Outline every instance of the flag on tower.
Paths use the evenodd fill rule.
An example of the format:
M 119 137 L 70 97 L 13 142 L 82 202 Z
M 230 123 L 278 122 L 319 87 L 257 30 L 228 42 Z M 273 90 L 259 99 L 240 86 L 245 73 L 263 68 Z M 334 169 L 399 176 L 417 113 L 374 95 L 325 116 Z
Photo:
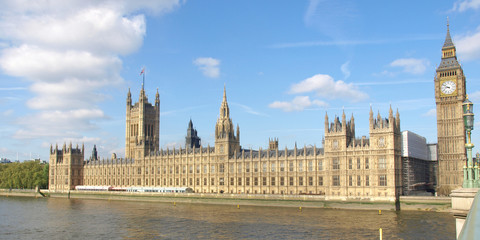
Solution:
M 139 74 L 143 76 L 142 86 L 142 90 L 143 89 L 145 82 L 145 67 L 143 67 L 141 73 Z

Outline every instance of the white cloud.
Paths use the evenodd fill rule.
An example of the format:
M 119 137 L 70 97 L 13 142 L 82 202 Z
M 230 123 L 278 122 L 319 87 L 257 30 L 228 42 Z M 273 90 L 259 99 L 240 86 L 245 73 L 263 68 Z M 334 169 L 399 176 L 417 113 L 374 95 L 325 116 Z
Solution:
M 367 99 L 369 95 L 359 90 L 351 83 L 346 83 L 340 80 L 336 81 L 329 75 L 318 74 L 311 77 L 291 86 L 290 93 L 293 94 L 311 92 L 315 92 L 319 97 L 323 97 L 329 99 L 340 99 L 355 102 Z
M 108 0 L 104 1 L 84 0 L 61 1 L 57 0 L 32 2 L 27 0 L 11 1 L 0 0 L 0 38 L 3 44 L 0 53 L 0 69 L 6 74 L 22 78 L 31 84 L 28 88 L 34 95 L 27 102 L 27 106 L 37 111 L 18 118 L 17 123 L 19 128 L 13 137 L 17 139 L 31 139 L 40 138 L 44 140 L 72 138 L 83 140 L 85 132 L 97 129 L 97 122 L 108 118 L 97 104 L 106 98 L 102 93 L 105 88 L 120 87 L 124 82 L 120 75 L 122 68 L 121 56 L 133 53 L 141 47 L 146 33 L 146 22 L 144 12 L 151 14 L 161 14 L 171 11 L 182 4 L 179 0 L 146 1 Z
M 396 76 L 396 73 L 386 70 L 383 71 L 379 73 L 374 73 L 371 75 L 378 77 L 392 77 Z
M 14 112 L 14 110 L 12 109 L 8 109 L 10 110 L 7 110 L 1 113 L 0 115 L 4 117 L 10 117 Z
M 457 36 L 455 39 L 455 43 L 458 55 L 462 58 L 461 59 L 466 61 L 471 60 L 479 59 L 480 57 L 480 27 L 477 27 L 476 31 L 472 33 L 468 33 L 463 35 Z
M 276 101 L 270 104 L 269 105 L 270 108 L 274 108 L 281 109 L 286 112 L 297 111 L 301 111 L 308 107 L 313 106 L 323 107 L 327 107 L 328 105 L 327 103 L 319 100 L 315 100 L 311 101 L 309 97 L 310 96 L 296 96 L 293 100 L 289 102 L 283 101 Z
M 473 9 L 475 10 L 479 8 L 480 8 L 480 0 L 466 0 L 462 1 L 459 1 L 455 2 L 453 7 L 452 11 L 456 11 L 461 12 L 465 11 L 469 9 Z
M 344 80 L 348 79 L 349 78 L 351 73 L 349 67 L 350 61 L 348 61 L 341 65 L 341 68 L 340 68 L 344 76 Z
M 98 128 L 94 122 L 106 118 L 103 111 L 97 108 L 98 109 L 76 109 L 63 111 L 57 110 L 42 111 L 39 113 L 22 117 L 18 120 L 17 124 L 22 127 L 12 136 L 17 139 L 31 139 L 47 137 L 64 138 L 70 137 L 71 138 L 78 138 L 82 137 L 82 131 L 90 131 Z
M 118 56 L 110 55 L 103 55 L 93 52 L 81 50 L 69 50 L 53 49 L 32 45 L 24 45 L 8 48 L 1 52 L 0 57 L 0 66 L 5 73 L 13 76 L 24 77 L 34 82 L 58 82 L 70 78 L 74 78 L 89 81 L 108 81 L 117 82 L 121 80 L 119 76 L 122 63 Z
M 269 116 L 265 114 L 260 112 L 256 111 L 250 107 L 245 105 L 233 102 L 229 102 L 233 105 L 236 105 L 240 107 L 246 112 L 253 115 L 262 116 Z
M 199 68 L 206 77 L 214 78 L 218 78 L 220 75 L 220 71 L 219 67 L 220 63 L 220 60 L 209 57 L 201 57 L 199 58 L 198 58 L 193 61 L 194 65 L 198 66 Z
M 390 66 L 395 67 L 403 67 L 403 71 L 408 73 L 415 74 L 423 74 L 426 70 L 426 69 L 428 65 L 429 67 L 430 63 L 429 61 L 425 59 L 405 58 L 400 58 L 402 59 L 397 59 L 390 63 Z
M 90 52 L 103 53 L 128 54 L 136 50 L 142 44 L 145 33 L 145 19 L 143 15 L 134 15 L 130 17 L 123 16 L 125 13 L 99 5 L 80 9 L 69 16 L 49 15 L 38 14 L 33 16 L 28 14 L 26 19 L 20 19 L 13 17 L 9 20 L 18 20 L 17 24 L 12 26 L 10 22 L 4 22 L 0 23 L 0 27 L 4 28 L 4 34 L 14 41 L 30 45 L 34 45 L 65 50 L 75 47 L 77 49 L 82 49 Z
M 436 117 L 436 109 L 434 108 L 435 109 L 431 109 L 422 115 L 422 116 L 429 117 Z
M 164 144 L 162 148 L 163 149 L 176 149 L 180 147 L 184 147 L 183 143 L 184 144 L 185 143 L 177 142 L 169 142 L 165 144 Z

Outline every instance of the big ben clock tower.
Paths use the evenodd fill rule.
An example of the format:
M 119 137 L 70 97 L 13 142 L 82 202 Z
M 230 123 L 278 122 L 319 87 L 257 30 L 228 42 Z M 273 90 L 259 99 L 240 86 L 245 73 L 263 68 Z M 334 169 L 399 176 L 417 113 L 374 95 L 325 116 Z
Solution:
M 455 46 L 452 41 L 449 31 L 449 25 L 447 22 L 447 35 L 442 50 L 442 55 L 441 62 L 436 71 L 436 75 L 434 80 L 437 120 L 438 154 L 438 186 L 448 192 L 462 186 L 463 178 L 463 167 L 466 161 L 465 144 L 465 132 L 464 128 L 462 104 L 465 99 L 466 93 L 466 81 L 463 70 L 457 60 Z

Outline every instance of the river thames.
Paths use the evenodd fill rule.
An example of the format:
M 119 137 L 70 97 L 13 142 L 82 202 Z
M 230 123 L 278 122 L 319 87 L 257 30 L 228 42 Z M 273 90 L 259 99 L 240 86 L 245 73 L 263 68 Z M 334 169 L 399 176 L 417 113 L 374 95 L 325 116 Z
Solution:
M 444 213 L 412 211 L 383 211 L 379 216 L 377 211 L 365 210 L 347 210 L 304 208 L 300 211 L 296 208 L 264 207 L 250 206 L 212 205 L 202 204 L 170 203 L 94 200 L 65 199 L 51 198 L 43 199 L 12 197 L 0 197 L 0 239 L 378 239 L 378 229 L 382 227 L 384 239 L 455 239 L 455 221 L 451 213 Z

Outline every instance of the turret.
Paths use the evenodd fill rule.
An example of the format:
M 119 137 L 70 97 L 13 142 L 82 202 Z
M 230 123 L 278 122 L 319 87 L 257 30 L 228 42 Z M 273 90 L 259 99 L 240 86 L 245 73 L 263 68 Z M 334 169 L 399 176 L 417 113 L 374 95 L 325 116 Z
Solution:
M 374 127 L 374 125 L 373 112 L 372 107 L 370 104 L 369 120 L 369 127 L 371 131 Z
M 131 107 L 132 103 L 131 95 L 130 88 L 128 89 L 127 98 L 127 107 Z
M 393 115 L 393 111 L 391 107 L 391 106 L 390 104 L 389 113 L 389 127 L 393 128 L 395 127 L 394 124 L 395 124 L 394 120 L 395 120 Z
M 396 126 L 398 131 L 400 131 L 400 115 L 397 107 L 396 116 L 396 122 L 395 120 Z
M 329 121 L 327 112 L 325 112 L 325 121 L 324 123 L 325 127 L 324 131 L 325 129 L 325 133 L 328 133 L 329 131 Z
M 240 142 L 240 132 L 238 122 L 237 125 L 237 141 Z
M 185 142 L 185 147 L 186 149 L 195 148 L 199 148 L 201 144 L 200 143 L 200 137 L 198 137 L 197 133 L 198 132 L 194 129 L 192 120 L 190 119 L 188 126 L 186 139 Z

